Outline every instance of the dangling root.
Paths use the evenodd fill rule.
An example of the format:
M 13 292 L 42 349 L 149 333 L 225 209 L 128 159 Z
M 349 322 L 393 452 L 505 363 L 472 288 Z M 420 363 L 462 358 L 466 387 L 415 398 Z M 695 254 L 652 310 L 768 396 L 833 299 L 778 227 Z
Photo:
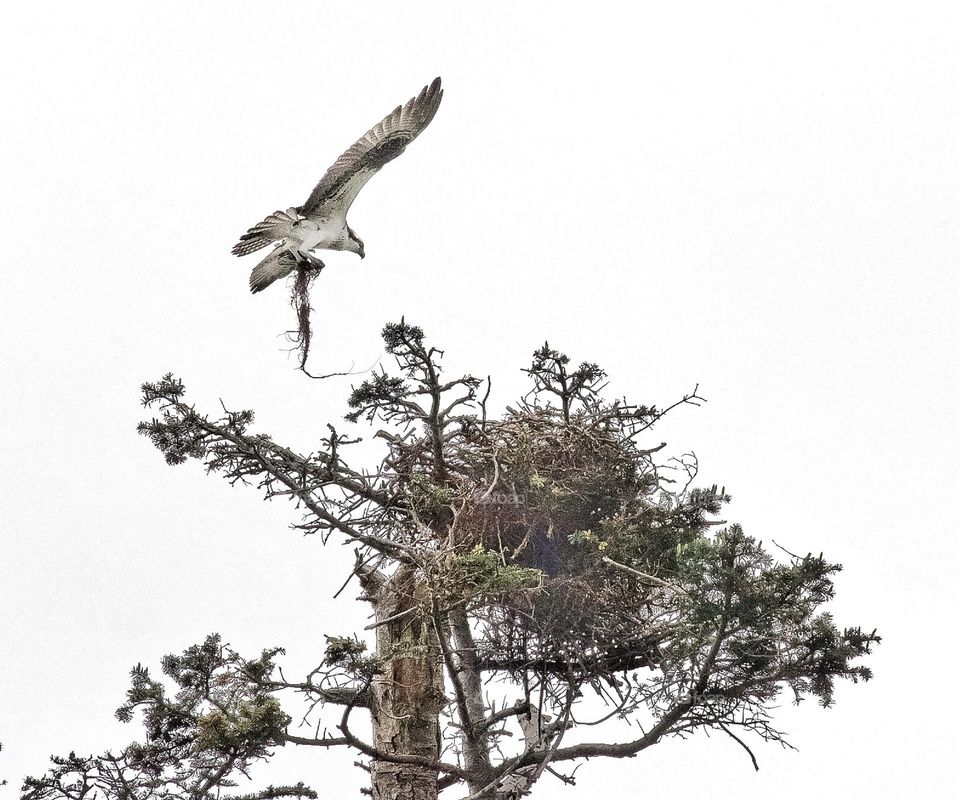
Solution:
M 312 335 L 310 323 L 310 314 L 312 310 L 309 300 L 309 289 L 313 281 L 320 272 L 322 268 L 311 265 L 298 265 L 291 295 L 291 303 L 297 315 L 298 326 L 296 330 L 290 333 L 291 339 L 300 353 L 299 369 L 304 370 L 309 351 Z

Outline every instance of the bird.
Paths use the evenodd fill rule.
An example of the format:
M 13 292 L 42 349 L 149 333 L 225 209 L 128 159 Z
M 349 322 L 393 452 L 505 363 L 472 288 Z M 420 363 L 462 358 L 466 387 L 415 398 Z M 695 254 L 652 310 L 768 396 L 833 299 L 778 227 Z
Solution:
M 302 206 L 275 211 L 242 235 L 231 252 L 238 256 L 245 256 L 276 242 L 276 246 L 253 270 L 250 276 L 250 291 L 256 293 L 299 268 L 317 271 L 323 269 L 324 263 L 310 251 L 317 249 L 349 251 L 365 258 L 364 243 L 347 223 L 346 216 L 358 193 L 372 176 L 401 153 L 430 123 L 438 110 L 443 94 L 441 79 L 437 77 L 404 105 L 398 106 L 342 154 L 325 173 Z

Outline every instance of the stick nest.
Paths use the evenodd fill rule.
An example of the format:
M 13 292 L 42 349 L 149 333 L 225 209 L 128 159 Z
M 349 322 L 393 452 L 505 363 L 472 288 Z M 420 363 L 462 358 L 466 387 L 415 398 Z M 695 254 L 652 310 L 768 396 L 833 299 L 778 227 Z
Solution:
M 464 478 L 459 490 L 437 486 L 421 475 L 411 487 L 414 501 L 423 515 L 439 514 L 444 507 L 457 509 L 449 531 L 456 562 L 448 573 L 450 597 L 469 595 L 473 612 L 484 624 L 483 656 L 493 663 L 523 671 L 601 673 L 656 665 L 658 656 L 655 618 L 678 600 L 667 584 L 675 574 L 677 550 L 705 530 L 704 514 L 716 506 L 703 492 L 682 496 L 666 491 L 657 466 L 627 433 L 634 428 L 613 409 L 586 409 L 566 419 L 554 409 L 526 409 L 487 425 L 469 449 L 473 459 L 463 464 Z M 646 581 L 630 569 L 655 578 Z

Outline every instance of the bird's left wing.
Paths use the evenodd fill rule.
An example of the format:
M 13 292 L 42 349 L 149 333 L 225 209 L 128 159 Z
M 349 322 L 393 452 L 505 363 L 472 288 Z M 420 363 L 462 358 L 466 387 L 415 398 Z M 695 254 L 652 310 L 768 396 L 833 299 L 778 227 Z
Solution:
M 291 233 L 299 218 L 298 209 L 290 208 L 285 211 L 276 211 L 254 226 L 241 236 L 239 242 L 232 248 L 232 253 L 238 256 L 243 256 L 261 249 L 274 242 L 285 238 Z
M 439 77 L 404 105 L 398 107 L 370 130 L 336 160 L 316 186 L 301 210 L 303 216 L 316 217 L 332 215 L 344 216 L 363 186 L 381 167 L 401 154 L 409 143 L 423 131 L 434 117 L 442 98 L 441 81 Z

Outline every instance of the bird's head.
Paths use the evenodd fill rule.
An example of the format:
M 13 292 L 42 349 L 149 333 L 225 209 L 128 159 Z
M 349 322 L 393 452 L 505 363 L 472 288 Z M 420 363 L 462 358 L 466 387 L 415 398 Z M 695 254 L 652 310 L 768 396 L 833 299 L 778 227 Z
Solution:
M 347 230 L 348 234 L 347 245 L 346 249 L 359 255 L 362 260 L 365 256 L 364 243 L 357 236 L 353 229 L 348 227 Z

